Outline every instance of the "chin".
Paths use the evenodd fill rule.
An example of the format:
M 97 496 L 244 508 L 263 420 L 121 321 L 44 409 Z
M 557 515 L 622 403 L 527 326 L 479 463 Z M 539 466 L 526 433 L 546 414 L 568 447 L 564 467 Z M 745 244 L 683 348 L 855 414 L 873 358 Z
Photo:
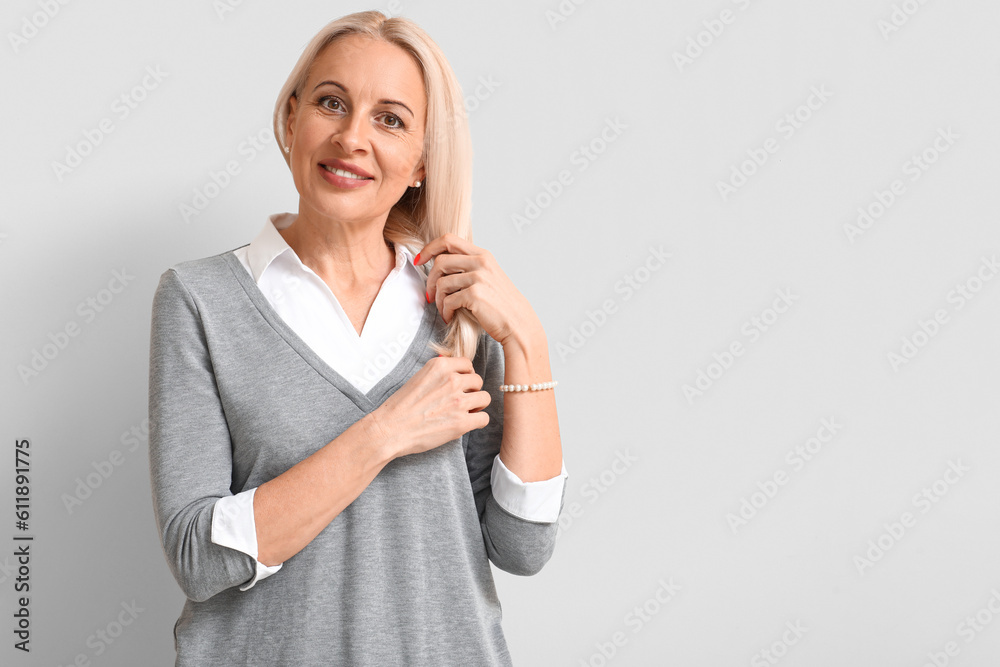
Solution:
M 313 200 L 308 204 L 318 215 L 338 220 L 366 220 L 378 217 L 380 212 L 367 205 L 352 205 L 341 198 L 345 195 L 324 196 L 320 201 Z M 387 214 L 386 210 L 382 212 L 383 216 Z

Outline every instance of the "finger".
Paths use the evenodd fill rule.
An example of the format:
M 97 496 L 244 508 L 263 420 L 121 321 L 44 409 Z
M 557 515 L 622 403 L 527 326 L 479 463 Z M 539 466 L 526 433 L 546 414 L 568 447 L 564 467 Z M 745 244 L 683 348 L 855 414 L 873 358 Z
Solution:
M 472 242 L 452 233 L 447 233 L 432 240 L 424 246 L 415 258 L 414 265 L 417 266 L 424 264 L 444 252 L 454 252 L 472 255 L 481 253 L 482 249 L 472 243 Z
M 460 308 L 466 308 L 471 314 L 471 300 L 469 296 L 469 290 L 462 289 L 450 294 L 444 294 L 439 290 L 436 299 L 437 306 L 442 318 L 446 324 L 450 324 L 455 311 Z
M 426 284 L 426 291 L 429 296 L 428 301 L 433 300 L 437 283 L 442 276 L 460 273 L 466 273 L 480 268 L 481 263 L 475 255 L 442 253 L 437 256 L 435 261 L 428 273 Z
M 473 371 L 465 373 L 460 373 L 460 377 L 462 378 L 465 387 L 464 390 L 466 393 L 471 392 L 477 392 L 482 390 L 483 384 L 483 378 Z
M 439 311 L 442 311 L 445 298 L 462 290 L 470 286 L 475 282 L 476 278 L 475 274 L 471 272 L 461 272 L 463 273 L 450 274 L 443 276 L 437 280 L 435 286 L 429 290 L 429 300 L 435 301 L 438 306 Z
M 482 397 L 474 398 L 482 393 L 486 393 L 488 396 L 488 392 L 484 392 L 481 386 L 474 383 L 468 386 L 464 386 L 458 397 L 465 410 L 480 406 L 482 401 Z M 469 396 L 474 397 L 471 401 Z
M 482 391 L 483 384 L 483 380 L 478 374 L 473 371 L 468 372 L 450 371 L 443 376 L 442 379 L 446 394 L 454 398 L 458 398 L 464 400 L 467 395 L 476 393 Z M 461 357 L 463 360 L 468 358 Z
M 429 359 L 428 364 L 434 362 L 437 368 L 446 373 L 451 372 L 465 373 L 474 372 L 474 368 L 472 362 L 468 357 L 462 356 L 450 356 L 441 355 L 430 360 Z
M 472 404 L 472 408 L 467 411 L 471 412 L 479 412 L 485 409 L 491 402 L 492 398 L 489 392 L 485 391 L 478 391 L 467 394 L 466 396 L 473 400 Z

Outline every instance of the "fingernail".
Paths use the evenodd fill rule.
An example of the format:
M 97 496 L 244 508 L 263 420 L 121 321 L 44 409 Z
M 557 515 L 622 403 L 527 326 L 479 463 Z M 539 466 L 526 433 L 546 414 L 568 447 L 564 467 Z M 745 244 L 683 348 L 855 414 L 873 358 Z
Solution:
M 431 299 L 430 300 L 429 292 L 425 291 L 425 297 L 427 302 L 429 303 Z
M 414 264 L 418 264 L 419 262 L 420 253 L 418 253 L 414 259 Z

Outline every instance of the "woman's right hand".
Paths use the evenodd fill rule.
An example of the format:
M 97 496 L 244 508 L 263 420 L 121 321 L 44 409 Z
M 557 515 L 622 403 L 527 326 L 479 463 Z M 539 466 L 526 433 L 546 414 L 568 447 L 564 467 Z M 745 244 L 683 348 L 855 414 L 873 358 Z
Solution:
M 427 451 L 459 437 L 470 431 L 484 427 L 489 423 L 489 416 L 483 409 L 490 404 L 490 393 L 482 390 L 483 380 L 474 370 L 471 360 L 466 357 L 450 357 L 440 356 L 430 360 L 371 414 L 375 425 L 394 445 L 395 457 Z

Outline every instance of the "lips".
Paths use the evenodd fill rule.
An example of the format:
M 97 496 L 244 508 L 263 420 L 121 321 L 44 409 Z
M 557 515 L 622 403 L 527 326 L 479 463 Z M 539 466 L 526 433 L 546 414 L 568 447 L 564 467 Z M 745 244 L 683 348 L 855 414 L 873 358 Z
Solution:
M 346 171 L 366 179 L 374 179 L 373 175 L 367 172 L 356 165 L 337 159 L 328 159 L 320 162 L 321 166 L 326 167 L 328 171 L 334 169 L 338 169 Z

